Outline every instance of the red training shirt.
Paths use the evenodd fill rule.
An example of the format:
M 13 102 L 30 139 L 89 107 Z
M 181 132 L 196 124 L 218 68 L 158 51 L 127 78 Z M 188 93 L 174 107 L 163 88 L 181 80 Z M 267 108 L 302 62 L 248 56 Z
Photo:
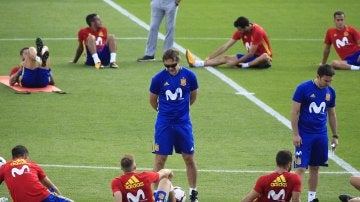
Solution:
M 14 202 L 38 202 L 43 200 L 48 197 L 50 193 L 46 187 L 41 184 L 40 180 L 46 177 L 46 175 L 42 169 L 35 163 L 25 159 L 19 158 L 10 161 L 3 165 L 0 169 L 0 183 L 5 181 L 9 191 Z
M 79 30 L 78 35 L 78 41 L 84 44 L 86 44 L 87 37 L 90 35 L 92 35 L 94 36 L 96 40 L 96 44 L 97 50 L 102 50 L 106 43 L 107 39 L 107 31 L 106 27 L 100 27 L 102 28 L 98 30 L 94 30 L 89 27 L 87 27 Z
M 337 28 L 332 28 L 328 29 L 325 38 L 324 43 L 329 45 L 333 44 L 334 47 L 337 53 L 342 60 L 354 53 L 358 51 L 360 51 L 360 48 L 357 43 L 360 39 L 360 35 L 358 31 L 354 28 L 349 26 L 345 26 L 345 28 L 341 30 L 335 29 Z
M 262 176 L 258 179 L 254 188 L 255 191 L 261 194 L 257 201 L 258 202 L 269 202 L 280 201 L 285 202 L 290 200 L 292 196 L 292 192 L 301 192 L 301 179 L 298 174 L 286 172 L 282 173 L 273 172 L 267 175 Z
M 153 193 L 152 194 L 151 184 L 158 181 L 159 179 L 159 174 L 156 172 L 144 172 L 140 173 L 132 172 L 131 173 L 127 173 L 120 176 L 116 178 L 112 181 L 112 192 L 115 193 L 116 191 L 120 191 L 122 195 L 122 201 L 125 202 L 129 201 L 150 202 L 154 202 Z
M 252 29 L 248 32 L 244 34 L 237 30 L 233 35 L 232 38 L 234 40 L 238 40 L 242 39 L 244 45 L 247 51 L 249 51 L 250 46 L 253 45 L 258 45 L 258 47 L 255 53 L 255 55 L 259 56 L 263 54 L 263 53 L 267 53 L 271 58 L 272 56 L 272 52 L 267 34 L 264 29 L 260 26 L 256 24 L 251 24 L 253 25 Z

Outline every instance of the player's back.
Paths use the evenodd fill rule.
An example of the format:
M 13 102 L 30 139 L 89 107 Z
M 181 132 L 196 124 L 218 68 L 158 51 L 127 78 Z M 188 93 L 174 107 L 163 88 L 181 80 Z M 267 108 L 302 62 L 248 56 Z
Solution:
M 1 169 L 0 176 L 0 181 L 4 180 L 6 183 L 9 191 L 12 197 L 14 202 L 18 201 L 22 201 L 33 202 L 41 201 L 47 197 L 50 193 L 46 188 L 46 187 L 41 184 L 40 180 L 47 176 L 46 175 L 39 166 L 32 162 L 24 159 L 18 159 L 7 162 Z
M 118 190 L 122 193 L 123 202 L 132 201 L 152 202 L 154 201 L 151 187 L 152 182 L 153 183 L 159 180 L 159 174 L 155 172 L 144 172 L 140 173 L 132 172 L 131 173 L 127 173 L 119 177 L 115 178 L 112 182 L 112 187 L 113 191 Z
M 299 175 L 292 173 L 287 172 L 281 173 L 273 172 L 273 173 L 266 175 L 260 177 L 257 182 L 254 189 L 257 192 L 261 194 L 257 201 L 258 202 L 264 202 L 285 201 L 290 201 L 292 196 L 292 192 L 301 192 L 301 180 Z

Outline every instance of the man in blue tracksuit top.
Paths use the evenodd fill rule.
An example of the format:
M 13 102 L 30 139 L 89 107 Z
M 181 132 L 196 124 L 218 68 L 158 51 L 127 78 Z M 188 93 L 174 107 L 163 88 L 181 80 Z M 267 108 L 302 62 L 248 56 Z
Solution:
M 174 147 L 176 153 L 181 153 L 185 163 L 187 172 L 190 189 L 189 194 L 191 201 L 197 201 L 196 180 L 197 174 L 197 170 L 194 158 L 194 140 L 192 130 L 192 125 L 190 119 L 190 105 L 194 103 L 196 99 L 198 86 L 196 75 L 191 71 L 186 68 L 180 66 L 180 61 L 179 52 L 173 49 L 168 49 L 163 56 L 163 63 L 166 68 L 155 75 L 152 79 L 150 87 L 150 104 L 158 113 L 155 128 L 153 151 L 155 154 L 155 160 L 154 171 L 158 171 L 164 167 L 168 155 L 172 155 Z
M 293 143 L 295 147 L 295 172 L 303 177 L 306 169 L 309 167 L 308 196 L 308 201 L 318 201 L 315 198 L 319 175 L 319 166 L 327 166 L 328 154 L 327 118 L 329 118 L 329 124 L 333 134 L 331 142 L 332 147 L 334 150 L 338 143 L 337 124 L 335 108 L 335 101 L 336 97 L 335 90 L 330 86 L 332 78 L 335 73 L 333 69 L 330 65 L 324 64 L 326 65 L 320 65 L 317 71 L 317 76 L 315 79 L 304 82 L 298 86 L 293 96 L 293 101 L 291 113 L 291 121 L 293 132 Z

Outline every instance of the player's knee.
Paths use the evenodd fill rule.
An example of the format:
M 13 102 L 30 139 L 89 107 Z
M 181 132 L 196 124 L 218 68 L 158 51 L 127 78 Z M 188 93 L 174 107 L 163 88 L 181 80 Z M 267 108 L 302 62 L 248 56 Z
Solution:
M 195 163 L 194 159 L 192 155 L 187 155 L 183 157 L 185 164 L 189 166 L 194 166 L 195 164 Z
M 264 53 L 260 56 L 263 61 L 270 62 L 272 58 L 271 58 L 269 54 L 265 53 Z
M 358 189 L 360 189 L 360 177 L 358 176 L 351 176 L 349 180 L 351 185 Z
M 334 60 L 331 62 L 331 66 L 336 69 L 338 69 L 340 66 L 340 62 L 338 60 Z
M 113 34 L 109 34 L 108 37 L 109 40 L 115 40 L 115 35 Z

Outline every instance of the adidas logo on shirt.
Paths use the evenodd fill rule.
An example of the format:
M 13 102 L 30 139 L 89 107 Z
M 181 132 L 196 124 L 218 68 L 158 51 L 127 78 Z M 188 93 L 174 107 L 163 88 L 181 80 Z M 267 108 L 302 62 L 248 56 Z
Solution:
M 270 185 L 272 186 L 270 187 L 287 187 L 287 183 L 286 178 L 282 175 L 279 176 L 275 179 L 273 181 Z
M 133 189 L 135 188 L 144 186 L 144 182 L 139 181 L 135 176 L 133 176 L 126 182 L 125 187 L 125 189 Z

